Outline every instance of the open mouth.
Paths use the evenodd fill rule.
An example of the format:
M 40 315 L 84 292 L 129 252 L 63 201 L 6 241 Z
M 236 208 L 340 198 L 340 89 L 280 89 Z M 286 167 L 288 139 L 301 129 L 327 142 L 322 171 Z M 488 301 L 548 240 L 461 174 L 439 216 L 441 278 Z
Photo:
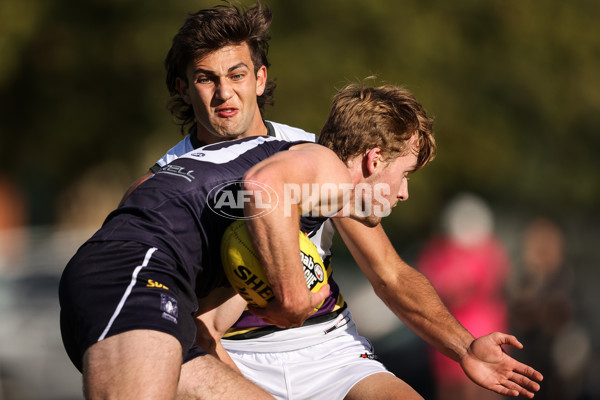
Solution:
M 217 115 L 221 117 L 226 118 L 231 117 L 236 114 L 238 110 L 236 108 L 232 107 L 220 107 L 216 109 L 216 111 Z

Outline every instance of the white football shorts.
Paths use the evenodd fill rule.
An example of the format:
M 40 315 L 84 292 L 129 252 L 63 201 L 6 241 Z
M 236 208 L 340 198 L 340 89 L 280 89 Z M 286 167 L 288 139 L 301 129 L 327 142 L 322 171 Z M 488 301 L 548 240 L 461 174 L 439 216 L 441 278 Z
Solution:
M 383 372 L 391 373 L 375 357 L 371 343 L 365 338 L 359 335 L 350 312 L 346 310 L 336 318 L 323 323 L 275 332 L 258 338 L 238 340 L 222 339 L 222 343 L 243 374 L 278 399 L 287 400 L 328 400 L 343 399 L 355 384 L 372 374 Z

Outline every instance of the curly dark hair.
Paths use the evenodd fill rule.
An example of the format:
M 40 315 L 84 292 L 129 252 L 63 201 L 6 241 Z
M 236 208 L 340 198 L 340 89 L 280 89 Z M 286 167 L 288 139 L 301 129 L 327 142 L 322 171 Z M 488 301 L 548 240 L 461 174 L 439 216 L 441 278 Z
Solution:
M 168 105 L 168 109 L 181 127 L 182 133 L 194 131 L 196 127 L 196 122 L 192 106 L 185 103 L 179 94 L 176 85 L 176 79 L 179 78 L 187 82 L 186 69 L 190 63 L 204 56 L 225 46 L 246 43 L 250 49 L 255 75 L 263 64 L 267 69 L 270 65 L 267 58 L 270 36 L 270 27 L 272 19 L 272 12 L 268 6 L 261 5 L 260 1 L 251 7 L 245 9 L 234 5 L 227 0 L 227 5 L 219 5 L 209 9 L 204 9 L 188 16 L 183 25 L 173 39 L 171 47 L 165 59 L 165 66 L 167 71 L 166 82 L 171 98 Z M 272 105 L 275 86 L 275 81 L 267 81 L 264 93 L 257 97 L 258 106 L 262 114 L 265 105 Z

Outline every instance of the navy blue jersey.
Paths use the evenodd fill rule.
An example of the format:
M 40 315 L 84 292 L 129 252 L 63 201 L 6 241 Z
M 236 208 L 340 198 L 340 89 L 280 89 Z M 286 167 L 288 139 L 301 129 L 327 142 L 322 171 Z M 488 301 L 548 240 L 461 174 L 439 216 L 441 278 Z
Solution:
M 223 233 L 233 219 L 243 217 L 243 208 L 233 206 L 226 210 L 227 202 L 214 196 L 224 193 L 223 188 L 233 195 L 234 199 L 244 175 L 251 167 L 263 160 L 300 142 L 289 142 L 268 137 L 252 137 L 209 145 L 192 151 L 164 166 L 151 178 L 138 187 L 119 208 L 109 214 L 102 227 L 89 241 L 121 240 L 132 241 L 155 247 L 163 251 L 173 259 L 179 277 L 189 282 L 195 282 L 195 292 L 200 299 L 216 287 L 227 284 L 221 265 L 219 249 Z M 223 204 L 217 213 L 213 207 L 219 200 Z M 312 225 L 309 230 L 316 229 Z

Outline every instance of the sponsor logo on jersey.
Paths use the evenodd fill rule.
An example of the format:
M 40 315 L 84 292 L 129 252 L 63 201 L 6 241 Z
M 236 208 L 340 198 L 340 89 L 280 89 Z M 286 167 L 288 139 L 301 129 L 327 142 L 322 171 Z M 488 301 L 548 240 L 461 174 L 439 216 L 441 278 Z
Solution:
M 187 170 L 183 167 L 177 165 L 167 164 L 160 169 L 156 174 L 166 174 L 183 178 L 187 180 L 188 182 L 192 182 L 195 178 L 193 175 L 194 170 Z
M 304 270 L 307 286 L 311 291 L 318 282 L 323 282 L 324 278 L 324 273 L 323 266 L 314 260 L 312 256 L 303 252 L 304 251 L 300 250 L 300 255 Z
M 157 288 L 161 288 L 167 290 L 169 290 L 170 289 L 166 286 L 162 284 L 151 279 L 148 279 L 147 282 L 146 287 Z
M 376 355 L 372 353 L 368 353 L 366 352 L 362 354 L 361 353 L 360 358 L 367 359 L 375 360 L 379 360 L 379 357 Z

